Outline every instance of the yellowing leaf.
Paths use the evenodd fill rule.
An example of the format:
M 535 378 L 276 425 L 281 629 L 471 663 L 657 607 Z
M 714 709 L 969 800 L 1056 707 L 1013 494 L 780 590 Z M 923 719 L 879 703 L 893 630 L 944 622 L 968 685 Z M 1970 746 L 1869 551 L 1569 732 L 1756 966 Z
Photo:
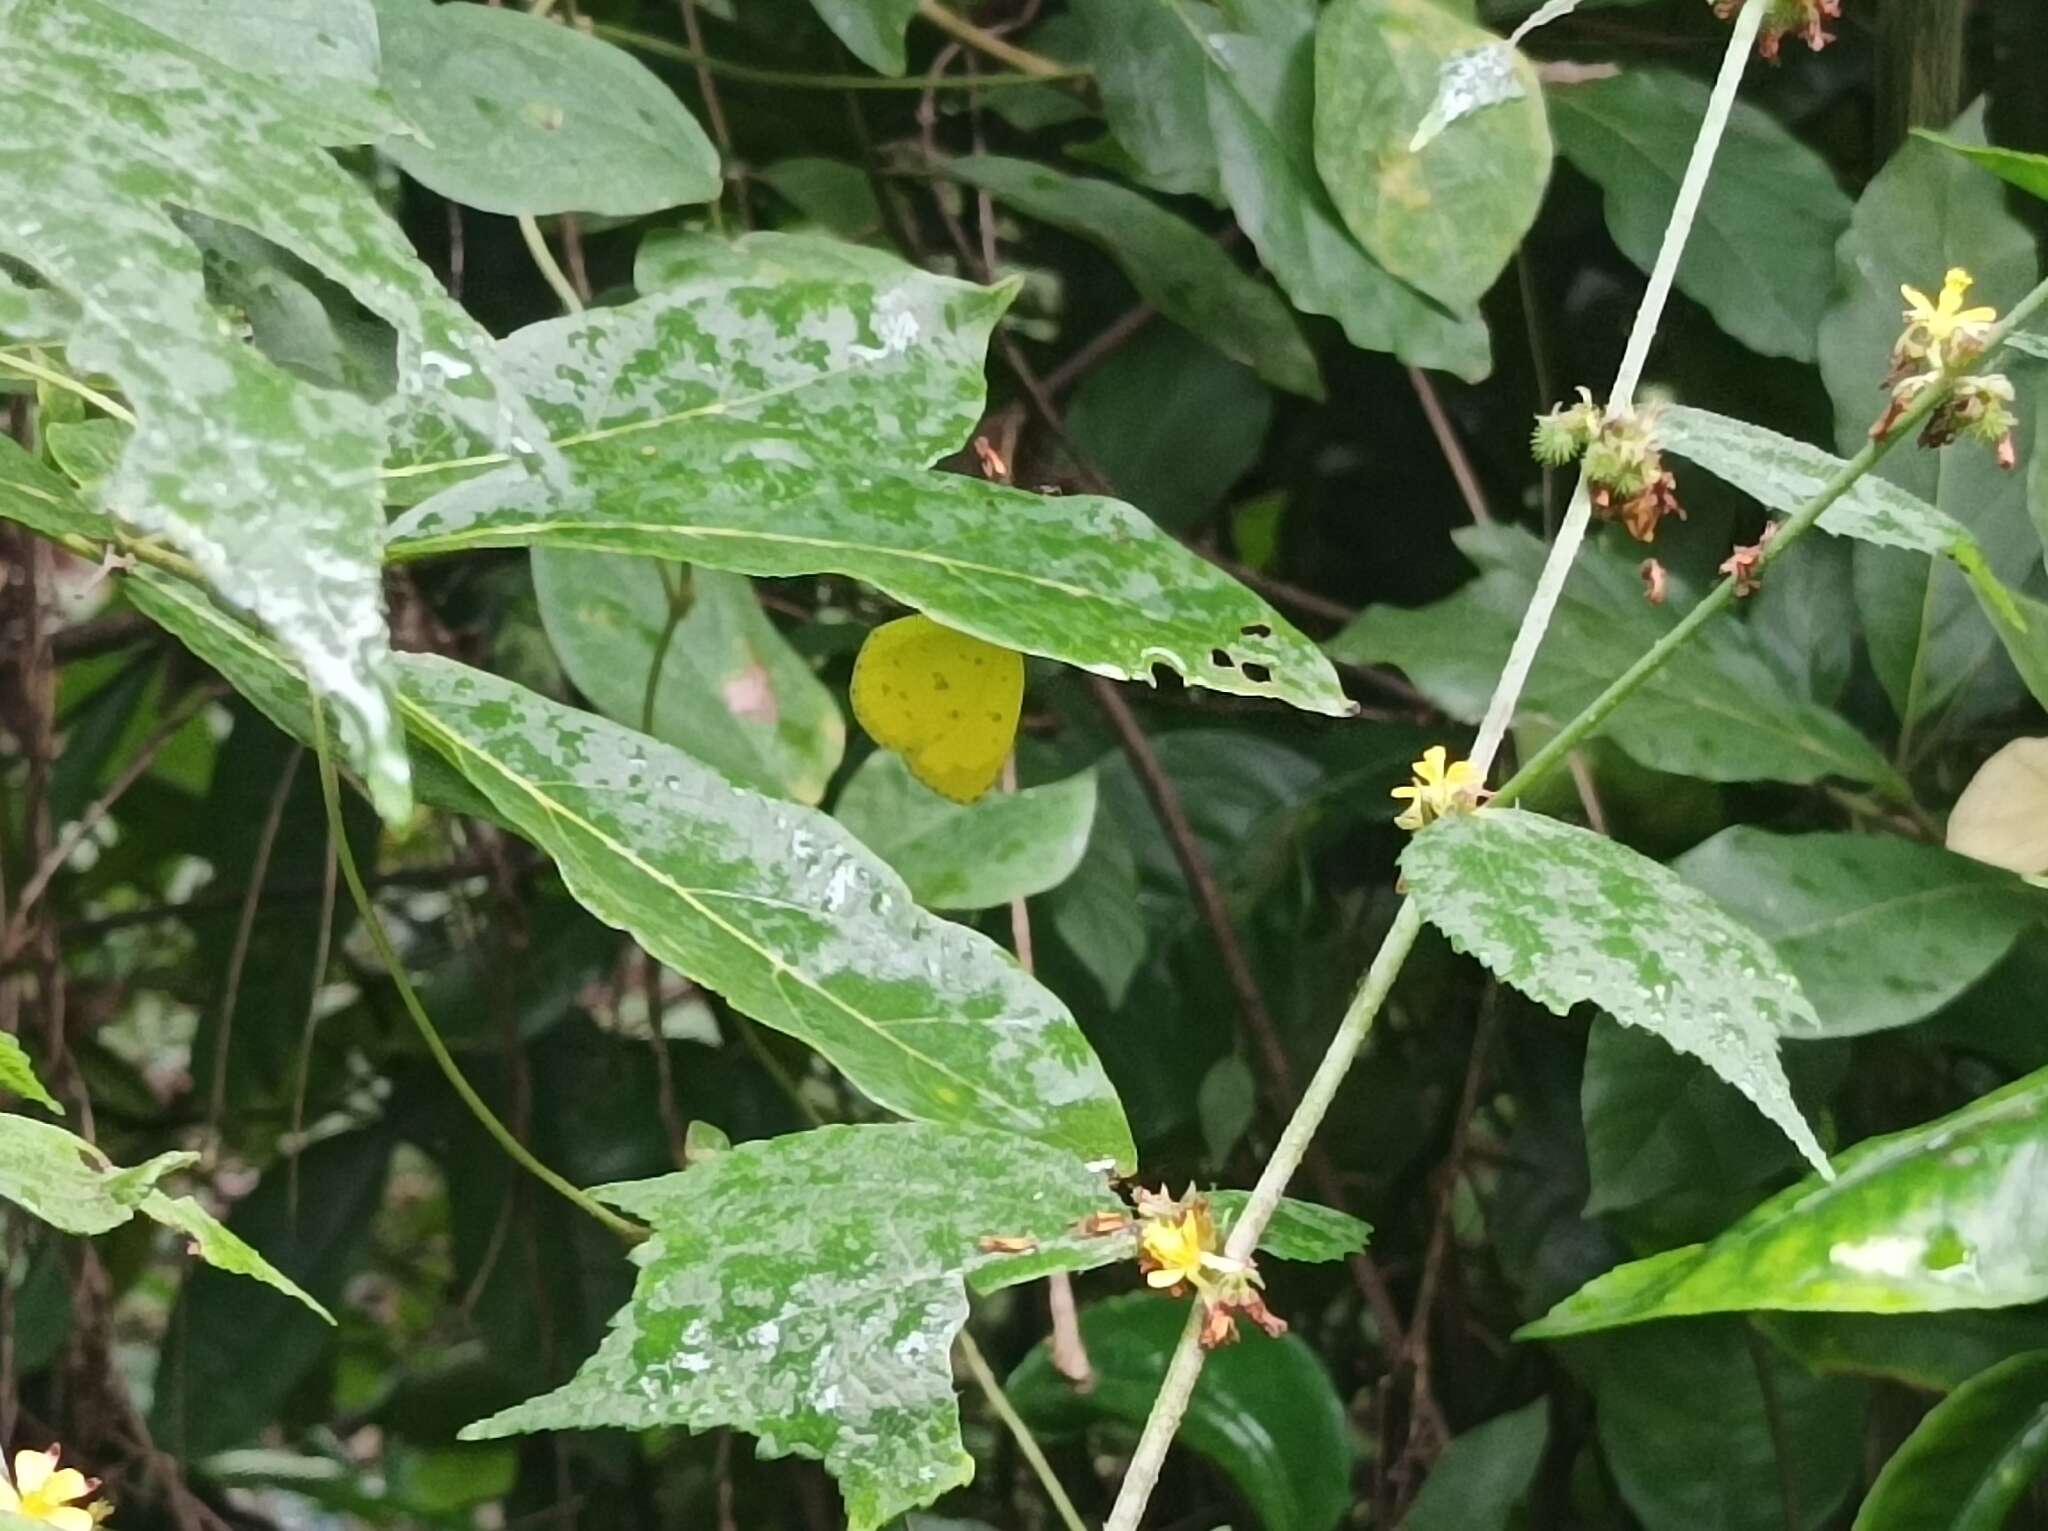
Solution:
M 1018 726 L 1023 686 L 1023 664 L 1020 654 L 943 626 L 921 614 L 887 623 L 871 632 L 856 661 L 850 697 L 857 719 L 877 743 L 901 756 L 916 779 L 955 802 L 971 802 L 993 787 L 1012 748 Z
M 1946 838 L 1949 850 L 2029 876 L 2048 872 L 2048 738 L 2025 738 L 2013 740 L 1984 763 L 1952 810 Z

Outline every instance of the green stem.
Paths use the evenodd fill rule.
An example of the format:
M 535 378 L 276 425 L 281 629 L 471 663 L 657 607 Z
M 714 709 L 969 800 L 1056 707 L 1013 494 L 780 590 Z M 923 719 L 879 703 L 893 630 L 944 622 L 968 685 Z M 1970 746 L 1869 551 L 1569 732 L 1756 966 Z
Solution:
M 516 221 L 522 238 L 543 278 L 561 303 L 566 313 L 575 314 L 583 312 L 584 306 L 580 296 L 558 263 L 533 215 L 521 214 Z
M 1992 331 L 1983 352 L 1948 372 L 1940 382 L 1924 389 L 1883 438 L 1870 441 L 1845 463 L 1764 543 L 1755 577 L 1759 576 L 1815 525 L 1823 515 L 1899 443 L 1915 433 L 1948 396 L 1956 379 L 1974 370 L 2048 300 L 2048 281 L 2044 281 L 2023 298 Z M 1704 624 L 1736 599 L 1736 582 L 1731 575 L 1714 588 L 1675 625 L 1561 729 L 1492 795 L 1495 803 L 1510 802 L 1551 771 Z
M 72 376 L 14 352 L 0 351 L 0 366 L 73 394 L 133 428 L 137 417 L 127 407 Z
M 705 69 L 714 75 L 741 83 L 780 88 L 844 91 L 897 91 L 954 90 L 1032 86 L 1092 79 L 1093 70 L 1085 66 L 1053 65 L 1047 69 L 931 79 L 924 76 L 898 78 L 864 74 L 788 71 L 733 62 L 634 29 L 599 23 L 592 28 L 595 34 L 615 43 L 648 54 Z
M 355 859 L 342 816 L 338 777 L 326 736 L 323 707 L 316 695 L 311 704 L 311 729 L 331 837 L 343 877 L 376 952 L 435 1063 L 475 1119 L 515 1162 L 623 1239 L 635 1243 L 647 1237 L 648 1230 L 607 1207 L 539 1161 L 498 1118 L 464 1076 L 424 1008 L 374 906 Z
M 1070 70 L 1059 62 L 1011 43 L 1001 36 L 969 21 L 938 0 L 918 0 L 917 13 L 929 23 L 969 48 L 1004 63 L 1041 82 L 1068 78 Z
M 963 1327 L 957 1342 L 963 1361 L 994 1412 L 1009 1431 L 1042 1487 L 1067 1531 L 1088 1531 L 1086 1524 L 1060 1482 L 1035 1435 L 1015 1409 L 970 1333 Z

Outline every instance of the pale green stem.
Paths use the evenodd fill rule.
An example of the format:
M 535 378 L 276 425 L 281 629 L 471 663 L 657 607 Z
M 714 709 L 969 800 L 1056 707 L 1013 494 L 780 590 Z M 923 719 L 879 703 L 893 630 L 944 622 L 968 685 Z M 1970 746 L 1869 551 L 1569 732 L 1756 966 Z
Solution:
M 1413 900 L 1404 902 L 1230 1236 L 1225 1253 L 1241 1258 L 1251 1256 L 1281 1195 L 1297 1169 L 1419 933 L 1423 919 Z M 1723 64 L 1610 398 L 1623 404 L 1631 399 L 1744 69 L 1754 46 L 1766 0 L 1748 0 L 1733 27 Z M 1488 710 L 1473 757 L 1484 769 L 1505 733 L 1589 518 L 1590 500 L 1583 474 Z M 1136 1531 L 1202 1369 L 1198 1321 L 1192 1317 L 1175 1350 L 1105 1530 Z
M 100 409 L 110 416 L 132 427 L 136 422 L 136 416 L 124 405 L 72 376 L 14 352 L 0 351 L 0 366 L 73 394 Z
M 1009 65 L 1014 69 L 1044 81 L 1067 78 L 1069 72 L 1066 66 L 1057 61 L 1010 43 L 1006 39 L 971 22 L 937 0 L 917 0 L 917 13 L 928 22 L 971 49 Z
M 311 729 L 331 837 L 342 874 L 378 956 L 436 1065 L 474 1118 L 516 1163 L 623 1239 L 634 1243 L 646 1237 L 648 1230 L 601 1203 L 541 1162 L 499 1119 L 466 1078 L 429 1017 L 385 929 L 361 875 L 343 822 L 338 777 L 326 736 L 323 707 L 316 695 L 311 705 Z
M 970 1333 L 963 1327 L 957 1342 L 963 1360 L 991 1408 L 1009 1432 L 1040 1483 L 1067 1531 L 1088 1531 L 1086 1524 L 1063 1487 L 1030 1427 L 1016 1411 Z
M 581 313 L 585 308 L 581 298 L 558 263 L 533 215 L 521 214 L 516 220 L 522 238 L 543 278 L 569 314 Z
M 1088 79 L 1095 71 L 1084 65 L 1068 65 L 1034 72 L 990 73 L 933 78 L 921 75 L 900 78 L 867 74 L 799 72 L 760 67 L 722 59 L 651 34 L 599 22 L 591 28 L 597 36 L 641 52 L 706 69 L 714 75 L 738 82 L 778 88 L 827 90 L 910 91 L 1010 88 Z
M 1726 52 L 1647 286 L 1608 397 L 1609 411 L 1629 408 L 1668 298 L 1707 179 L 1761 24 L 1766 0 L 1749 0 L 1734 22 Z M 1590 488 L 1583 469 L 1480 727 L 1471 756 L 1482 776 L 1488 771 L 1502 743 L 1590 521 Z

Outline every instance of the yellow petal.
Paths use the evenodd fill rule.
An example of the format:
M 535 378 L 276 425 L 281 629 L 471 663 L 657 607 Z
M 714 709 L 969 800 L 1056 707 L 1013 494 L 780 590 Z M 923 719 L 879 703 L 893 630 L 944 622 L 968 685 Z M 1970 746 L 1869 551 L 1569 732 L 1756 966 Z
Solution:
M 1981 306 L 1964 311 L 1956 316 L 1959 323 L 1989 323 L 1996 320 L 1997 312 L 1995 308 L 1987 306 Z
M 51 1477 L 56 1465 L 57 1457 L 51 1452 L 24 1450 L 17 1453 L 15 1459 L 15 1486 L 22 1497 L 35 1496 Z
M 1443 746 L 1433 745 L 1426 749 L 1423 756 L 1414 766 L 1415 774 L 1426 783 L 1434 783 L 1441 780 L 1445 767 L 1447 752 Z
M 83 1497 L 89 1490 L 89 1485 L 84 1475 L 77 1470 L 66 1467 L 58 1470 L 49 1476 L 41 1491 L 41 1498 L 59 1504 L 65 1504 Z
M 6 1480 L 4 1476 L 0 1476 L 0 1512 L 16 1513 L 20 1507 L 20 1497 L 12 1484 Z
M 47 1511 L 41 1518 L 47 1524 L 57 1528 L 61 1531 L 94 1531 L 95 1521 L 87 1509 L 71 1506 L 66 1506 Z
M 1900 289 L 1902 295 L 1915 311 L 1930 312 L 1935 306 L 1925 293 L 1910 285 L 1902 285 Z
M 1183 1278 L 1179 1272 L 1167 1269 L 1157 1269 L 1146 1274 L 1147 1285 L 1154 1289 L 1165 1289 L 1179 1284 Z

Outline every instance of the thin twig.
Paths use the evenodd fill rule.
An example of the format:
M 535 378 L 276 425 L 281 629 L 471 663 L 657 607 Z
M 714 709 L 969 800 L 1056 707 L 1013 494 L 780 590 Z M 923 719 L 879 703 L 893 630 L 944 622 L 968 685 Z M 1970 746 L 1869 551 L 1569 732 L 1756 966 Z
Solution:
M 520 214 L 516 220 L 522 239 L 543 279 L 557 297 L 566 313 L 573 314 L 583 312 L 585 303 L 558 263 L 535 218 L 529 214 Z
M 1493 520 L 1475 472 L 1433 385 L 1425 372 L 1413 365 L 1406 369 L 1408 378 L 1439 449 L 1452 475 L 1469 514 L 1477 525 L 1491 525 Z
M 159 754 L 197 713 L 227 692 L 225 685 L 203 685 L 157 727 L 111 784 L 92 802 L 47 851 L 21 887 L 4 937 L 0 937 L 0 956 L 11 956 L 21 945 L 29 915 L 58 872 L 128 790 L 152 768 Z
M 324 847 L 321 892 L 314 957 L 311 964 L 308 1003 L 302 1023 L 294 1086 L 290 1136 L 293 1142 L 302 1141 L 306 1103 L 309 1091 L 313 1043 L 331 950 L 338 880 L 338 856 L 330 834 Z M 299 1184 L 299 1154 L 293 1153 L 288 1161 L 287 1201 L 289 1217 L 296 1221 Z
M 1088 1531 L 1086 1524 L 1063 1487 L 1030 1427 L 1016 1411 L 968 1330 L 963 1327 L 958 1337 L 958 1348 L 970 1374 L 984 1395 L 991 1409 L 1009 1432 L 1043 1488 L 1062 1524 L 1070 1531 Z
M 1567 767 L 1589 825 L 1598 834 L 1606 837 L 1610 833 L 1604 809 L 1598 793 L 1595 779 L 1583 752 L 1575 750 L 1567 756 Z
M 132 426 L 136 424 L 136 415 L 123 404 L 98 391 L 81 380 L 15 352 L 0 350 L 0 366 L 12 371 L 71 393 L 115 419 Z
M 1804 1525 L 1797 1485 L 1795 1448 L 1790 1438 L 1775 1378 L 1772 1374 L 1769 1344 L 1752 1322 L 1745 1318 L 1740 1321 L 1761 1394 L 1767 1427 L 1771 1438 L 1785 1531 L 1800 1531 Z
M 1009 42 L 998 34 L 974 24 L 937 0 L 918 0 L 917 13 L 925 20 L 966 46 L 1042 82 L 1066 80 L 1074 76 L 1069 66 Z
M 224 977 L 223 994 L 205 1120 L 208 1143 L 218 1144 L 219 1125 L 224 1106 L 231 1039 L 241 984 L 257 911 L 268 874 L 284 811 L 305 754 L 303 746 L 295 745 L 274 789 L 255 844 L 250 876 L 237 922 Z
M 704 104 L 706 120 L 719 151 L 722 165 L 731 177 L 735 194 L 737 217 L 743 230 L 752 227 L 747 177 L 734 152 L 734 142 L 716 82 L 716 73 L 708 61 L 696 0 L 679 0 L 682 27 L 690 50 L 697 55 L 694 66 L 700 96 Z
M 732 82 L 778 89 L 806 89 L 836 91 L 919 91 L 927 88 L 923 79 L 913 76 L 901 78 L 868 74 L 787 71 L 724 60 L 646 32 L 598 22 L 591 29 L 596 35 L 638 51 L 703 68 Z M 1056 65 L 1052 71 L 990 74 L 948 81 L 940 88 L 951 89 L 1010 88 L 1089 80 L 1095 71 L 1084 65 Z
M 1120 348 L 1158 316 L 1158 311 L 1150 303 L 1141 302 L 1127 310 L 1044 375 L 1043 382 L 1046 392 L 1056 398 L 1097 365 Z

